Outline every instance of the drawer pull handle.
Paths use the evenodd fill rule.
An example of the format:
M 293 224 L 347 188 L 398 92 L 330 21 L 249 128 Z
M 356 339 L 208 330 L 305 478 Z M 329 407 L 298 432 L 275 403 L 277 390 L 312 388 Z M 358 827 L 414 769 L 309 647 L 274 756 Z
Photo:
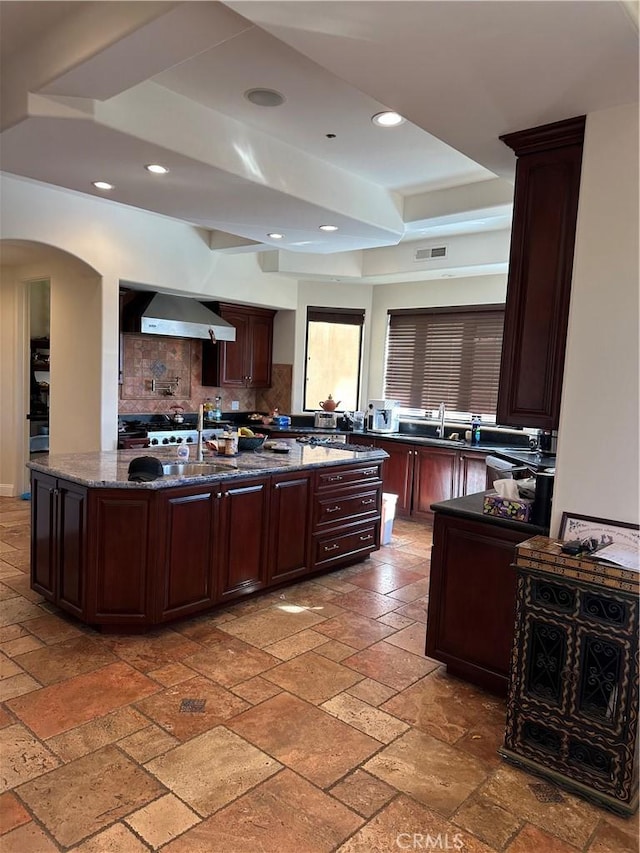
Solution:
M 340 505 L 336 505 L 336 506 L 330 508 L 326 508 L 325 511 L 327 514 L 336 512 L 342 509 Z
M 338 482 L 342 481 L 343 477 L 341 476 L 336 476 L 332 477 L 328 477 L 327 480 L 329 482 Z
M 362 471 L 362 476 L 370 476 L 376 474 L 376 469 L 369 469 Z
M 360 541 L 365 542 L 370 540 L 373 538 L 372 535 L 368 535 L 366 536 L 360 536 Z
M 370 499 L 366 500 L 362 500 L 360 505 L 364 506 L 368 505 L 375 504 L 375 499 Z
M 338 544 L 334 544 L 330 546 L 324 546 L 324 550 L 325 552 L 329 552 L 337 550 L 340 546 Z

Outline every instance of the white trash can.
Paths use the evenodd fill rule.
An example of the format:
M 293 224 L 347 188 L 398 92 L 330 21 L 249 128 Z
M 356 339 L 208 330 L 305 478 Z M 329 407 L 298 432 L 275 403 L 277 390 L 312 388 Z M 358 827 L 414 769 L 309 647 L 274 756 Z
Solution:
M 381 521 L 382 527 L 381 544 L 386 545 L 390 544 L 392 537 L 393 522 L 395 515 L 396 506 L 398 495 L 389 493 L 383 493 L 382 498 L 382 506 Z

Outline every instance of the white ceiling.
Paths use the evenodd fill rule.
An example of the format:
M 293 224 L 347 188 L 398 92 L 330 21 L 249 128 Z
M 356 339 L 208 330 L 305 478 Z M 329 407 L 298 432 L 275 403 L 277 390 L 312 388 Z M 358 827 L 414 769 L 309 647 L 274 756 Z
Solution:
M 0 165 L 4 171 L 104 198 L 90 183 L 98 178 L 115 184 L 111 200 L 177 218 L 211 230 L 213 250 L 238 251 L 273 249 L 281 256 L 379 250 L 413 240 L 430 245 L 449 237 L 486 232 L 487 240 L 509 228 L 514 157 L 499 135 L 632 101 L 638 98 L 638 29 L 626 3 L 594 0 L 564 2 L 396 0 L 308 0 L 216 2 L 0 2 L 2 69 L 2 141 Z M 281 107 L 267 108 L 249 104 L 243 93 L 254 87 L 273 88 L 286 98 Z M 400 112 L 409 120 L 398 129 L 380 129 L 371 124 L 371 115 L 388 107 Z M 495 251 L 477 264 L 465 263 L 466 274 L 505 265 L 504 240 L 496 238 Z M 169 166 L 169 175 L 154 177 L 142 168 L 153 161 Z M 318 231 L 319 224 L 338 224 L 334 234 Z M 286 237 L 277 243 L 266 236 L 276 230 Z

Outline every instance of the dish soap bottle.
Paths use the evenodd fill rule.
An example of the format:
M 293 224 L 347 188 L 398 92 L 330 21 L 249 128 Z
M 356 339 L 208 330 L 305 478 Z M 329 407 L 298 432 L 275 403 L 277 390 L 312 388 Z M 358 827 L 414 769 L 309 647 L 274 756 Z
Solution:
M 472 445 L 477 446 L 480 444 L 480 430 L 481 418 L 477 415 L 472 415 Z
M 177 457 L 180 462 L 188 462 L 190 449 L 188 444 L 183 442 L 178 445 L 177 450 Z
M 215 407 L 213 411 L 213 420 L 220 421 L 222 418 L 221 407 L 221 403 L 222 399 L 221 396 L 215 396 Z

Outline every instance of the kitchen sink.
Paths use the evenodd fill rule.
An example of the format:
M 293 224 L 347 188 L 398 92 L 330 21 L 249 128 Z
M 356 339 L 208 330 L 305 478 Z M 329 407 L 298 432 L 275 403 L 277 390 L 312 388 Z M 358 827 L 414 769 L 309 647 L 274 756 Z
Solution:
M 163 473 L 167 476 L 180 476 L 184 477 L 203 476 L 208 476 L 221 473 L 228 473 L 233 470 L 230 466 L 215 463 L 201 462 L 187 462 L 185 463 L 172 463 L 163 465 Z

